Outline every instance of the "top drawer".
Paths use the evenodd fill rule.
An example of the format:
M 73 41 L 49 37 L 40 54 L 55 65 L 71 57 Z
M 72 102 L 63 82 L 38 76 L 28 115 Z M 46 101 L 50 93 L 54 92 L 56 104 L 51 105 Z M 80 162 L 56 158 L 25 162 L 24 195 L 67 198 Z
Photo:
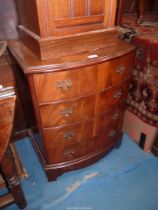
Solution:
M 66 71 L 58 72 L 43 74 L 33 75 L 34 79 L 35 89 L 37 97 L 37 99 L 39 103 L 43 103 L 62 100 L 71 98 L 92 93 L 96 91 L 97 87 L 97 71 L 96 66 L 92 66 L 84 68 Z
M 134 53 L 129 53 L 131 54 L 128 54 L 119 58 L 108 61 L 98 65 L 98 88 L 99 90 L 103 90 L 109 86 L 115 85 L 128 78 L 131 74 L 133 61 L 134 57 Z M 107 75 L 108 73 L 108 77 Z
M 44 74 L 37 74 L 33 76 L 38 103 L 47 103 L 55 101 L 58 101 L 71 98 L 85 95 L 95 93 L 105 89 L 110 86 L 114 85 L 129 77 L 130 75 L 133 58 L 133 53 L 132 53 L 125 56 L 115 59 L 108 61 L 104 63 L 78 69 L 65 71 L 48 73 Z

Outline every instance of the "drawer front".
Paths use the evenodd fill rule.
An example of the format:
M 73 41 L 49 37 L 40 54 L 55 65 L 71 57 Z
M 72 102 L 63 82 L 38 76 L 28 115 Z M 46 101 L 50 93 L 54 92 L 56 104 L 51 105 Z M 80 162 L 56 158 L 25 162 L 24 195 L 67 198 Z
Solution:
M 62 102 L 46 105 L 41 105 L 39 109 L 40 109 L 40 112 L 42 124 L 43 127 L 49 127 L 60 126 L 68 124 L 71 124 L 79 121 L 86 120 L 92 117 L 104 112 L 108 109 L 117 104 L 126 100 L 127 95 L 128 91 L 129 81 L 125 81 L 127 82 L 121 83 L 120 85 L 111 88 L 99 93 L 98 95 L 93 95 L 77 99 L 69 100 Z
M 95 130 L 95 136 L 96 136 L 102 132 L 103 131 L 109 129 L 121 128 L 124 114 L 125 106 L 127 105 L 123 104 L 118 105 L 120 106 L 115 107 L 113 106 L 107 113 L 103 114 L 96 118 L 95 123 L 96 123 Z
M 45 142 L 46 144 L 47 149 L 56 149 L 60 147 L 62 147 L 64 148 L 71 145 L 79 143 L 82 144 L 82 143 L 85 144 L 91 139 L 92 139 L 93 133 L 93 121 L 85 121 L 87 122 L 77 123 L 76 124 L 62 127 L 51 128 L 47 129 L 43 129 Z
M 91 153 L 104 144 L 106 131 L 109 133 L 114 130 L 120 131 L 122 124 L 123 114 L 124 110 L 124 106 L 119 106 L 121 107 L 114 108 L 109 111 L 103 115 L 100 116 L 91 120 L 85 121 L 87 122 L 78 123 L 74 125 L 55 128 L 43 129 L 46 146 L 48 153 L 48 159 L 53 163 L 58 163 L 75 159 L 87 154 Z M 107 147 L 109 144 L 108 138 L 112 139 L 111 137 L 107 137 Z
M 91 140 L 92 142 L 93 136 L 92 138 L 93 132 L 93 121 L 87 121 L 89 122 L 81 123 L 77 123 L 76 125 L 61 127 L 63 128 L 49 129 L 44 129 L 44 137 L 46 144 L 48 155 L 48 161 L 51 163 L 60 163 L 72 160 L 83 156 L 84 155 L 88 154 L 89 150 L 88 145 Z
M 48 162 L 51 164 L 62 163 L 73 160 L 77 158 L 81 157 L 87 154 L 88 152 L 87 148 L 86 146 L 82 146 L 82 145 L 78 143 L 79 144 L 77 144 L 66 146 L 64 148 L 59 146 L 58 148 L 54 149 L 52 149 L 48 150 Z
M 133 53 L 108 61 L 104 63 L 78 69 L 44 74 L 39 74 L 33 75 L 34 82 L 37 99 L 38 103 L 47 103 L 55 101 L 59 101 L 72 98 L 86 95 L 91 94 L 102 91 L 111 86 L 118 84 L 129 77 L 131 73 L 131 68 L 133 60 Z
M 68 99 L 79 96 L 84 95 L 91 94 L 96 91 L 97 87 L 97 75 L 96 66 L 92 66 L 80 69 L 79 69 L 60 72 L 49 73 L 45 74 L 34 75 L 34 81 L 36 94 L 38 102 L 39 103 L 44 103 L 61 100 Z
M 99 77 L 98 86 L 99 90 L 103 90 L 109 86 L 114 85 L 115 85 L 126 79 L 130 77 L 132 69 L 132 65 L 134 57 L 134 55 L 135 54 L 131 53 L 130 54 L 123 56 L 119 58 L 114 59 L 98 65 L 98 79 Z
M 113 129 L 115 128 L 108 128 L 110 129 L 106 129 L 99 134 L 98 135 L 96 138 L 96 149 L 98 149 L 102 147 L 109 147 L 114 144 L 114 143 L 118 141 L 119 137 L 120 139 L 122 135 L 122 133 L 121 129 L 117 128 Z
M 123 120 L 125 105 L 121 105 L 115 109 L 111 110 L 108 114 L 104 116 L 104 114 L 98 121 L 96 129 L 96 149 L 98 148 L 107 146 L 107 147 L 111 145 L 116 141 L 118 140 L 119 136 L 121 136 L 122 132 L 121 133 L 122 129 Z
M 74 123 L 78 121 L 85 120 L 94 116 L 95 108 L 95 95 L 91 95 L 91 96 L 79 98 L 80 99 L 68 100 L 63 102 L 46 105 L 39 106 L 42 124 L 43 127 L 47 127 L 60 126 Z
M 99 93 L 96 105 L 96 113 L 101 113 L 115 105 L 121 103 L 125 103 L 126 101 L 127 96 L 129 89 L 130 80 L 126 80 L 126 81 L 116 86 L 110 88 L 106 90 Z

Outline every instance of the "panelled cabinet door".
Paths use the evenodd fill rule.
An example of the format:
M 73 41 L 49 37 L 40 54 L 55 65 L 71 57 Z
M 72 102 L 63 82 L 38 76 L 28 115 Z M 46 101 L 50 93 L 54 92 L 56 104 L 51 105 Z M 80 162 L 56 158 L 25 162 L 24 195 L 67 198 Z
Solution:
M 83 41 L 87 35 L 91 35 L 91 40 L 93 40 L 93 35 L 98 34 L 101 32 L 109 31 L 107 30 L 114 28 L 116 9 L 117 0 L 16 0 L 20 19 L 20 23 L 19 28 L 21 32 L 20 35 L 24 44 L 35 54 L 42 60 L 47 60 L 56 57 L 61 57 L 62 52 L 66 53 L 63 55 L 68 55 L 72 54 L 75 49 L 75 53 L 80 52 L 81 49 L 87 51 L 90 49 Z M 74 50 L 70 51 L 70 45 Z M 93 49 L 96 47 L 94 45 Z M 91 47 L 95 44 L 91 45 Z
M 16 0 L 17 2 L 21 23 L 23 26 L 41 37 L 56 36 L 72 34 L 90 31 L 97 30 L 105 28 L 111 28 L 114 26 L 114 22 L 116 9 L 117 0 L 57 0 Z M 29 10 L 29 15 L 27 14 Z
M 48 1 L 49 9 L 49 10 L 51 14 L 49 17 L 49 24 L 50 32 L 49 30 L 50 35 L 54 35 L 57 36 L 61 35 L 72 34 L 82 32 L 97 30 L 110 27 L 113 27 L 114 23 L 114 20 L 113 16 L 115 16 L 116 6 L 116 0 L 97 0 L 97 4 L 95 0 L 53 0 L 55 1 L 50 0 Z

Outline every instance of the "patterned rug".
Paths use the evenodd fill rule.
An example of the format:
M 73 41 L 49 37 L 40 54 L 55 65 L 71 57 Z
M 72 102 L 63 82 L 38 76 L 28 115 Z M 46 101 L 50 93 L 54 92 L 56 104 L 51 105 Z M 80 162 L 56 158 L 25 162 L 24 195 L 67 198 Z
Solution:
M 132 42 L 136 47 L 136 54 L 135 58 L 132 78 L 130 86 L 130 91 L 128 99 L 128 110 L 135 114 L 142 120 L 154 126 L 158 127 L 158 15 L 146 15 L 143 23 L 139 25 L 135 23 L 136 15 L 125 15 L 123 20 L 123 24 L 125 28 L 124 31 L 128 30 L 129 31 L 124 33 L 122 38 Z

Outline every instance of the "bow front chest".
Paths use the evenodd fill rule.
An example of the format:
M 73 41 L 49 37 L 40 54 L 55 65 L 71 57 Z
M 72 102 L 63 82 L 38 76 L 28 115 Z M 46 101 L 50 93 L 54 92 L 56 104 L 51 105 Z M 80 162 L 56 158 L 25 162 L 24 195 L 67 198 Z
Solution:
M 101 158 L 110 150 L 117 145 L 120 140 L 122 135 L 121 131 L 123 118 L 126 102 L 126 97 L 128 93 L 129 83 L 134 53 L 134 48 L 131 44 L 123 42 L 117 38 L 118 34 L 116 31 L 104 32 L 95 35 L 95 43 L 93 43 L 94 34 L 82 36 L 75 42 L 75 47 L 83 48 L 80 44 L 86 38 L 89 45 L 89 50 L 79 53 L 73 53 L 70 55 L 63 55 L 59 58 L 56 58 L 45 61 L 39 61 L 37 57 L 27 48 L 20 42 L 14 42 L 10 44 L 10 50 L 17 65 L 23 72 L 23 77 L 27 78 L 33 103 L 37 123 L 38 131 L 34 132 L 30 130 L 29 132 L 47 175 L 49 181 L 54 180 L 64 172 L 83 167 L 93 163 Z M 70 50 L 72 49 L 71 42 L 66 42 Z M 97 42 L 100 46 L 95 48 Z

